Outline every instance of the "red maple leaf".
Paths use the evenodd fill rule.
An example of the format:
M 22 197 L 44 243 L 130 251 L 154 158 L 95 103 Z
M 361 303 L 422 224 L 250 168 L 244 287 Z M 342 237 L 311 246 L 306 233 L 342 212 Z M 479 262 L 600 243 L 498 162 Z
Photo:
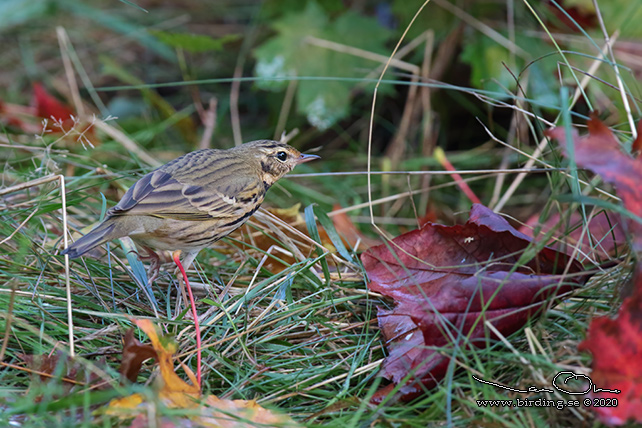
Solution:
M 631 419 L 642 422 L 642 333 L 642 268 L 638 265 L 636 277 L 631 296 L 624 300 L 616 319 L 602 317 L 592 320 L 585 341 L 580 344 L 579 349 L 591 351 L 593 357 L 591 379 L 599 388 L 622 391 L 618 394 L 601 391 L 591 394 L 597 398 L 617 399 L 617 407 L 591 407 L 605 424 L 620 425 Z M 604 180 L 615 185 L 617 193 L 626 209 L 635 216 L 642 217 L 642 158 L 635 159 L 621 150 L 619 141 L 601 121 L 592 115 L 588 122 L 589 134 L 581 137 L 573 129 L 571 142 L 566 140 L 566 132 L 564 128 L 556 128 L 547 132 L 549 136 L 556 138 L 560 143 L 566 156 L 570 156 L 569 143 L 573 145 L 573 155 L 577 165 L 601 175 Z M 626 223 L 635 254 L 642 254 L 642 223 L 635 219 L 629 219 Z M 639 135 L 633 143 L 633 151 L 639 151 L 642 141 Z
M 549 248 L 533 251 L 530 259 L 522 257 L 527 248 L 534 250 L 531 239 L 513 228 L 506 220 L 482 205 L 476 204 L 472 208 L 469 221 L 463 225 L 447 226 L 429 223 L 420 229 L 401 235 L 388 244 L 371 248 L 362 254 L 362 260 L 370 281 L 370 289 L 394 299 L 396 305 L 392 311 L 380 309 L 377 317 L 389 353 L 379 375 L 393 382 L 376 393 L 372 400 L 377 403 L 384 399 L 392 389 L 412 372 L 413 378 L 400 388 L 400 399 L 409 399 L 434 386 L 445 376 L 450 360 L 447 350 L 459 346 L 486 347 L 494 336 L 484 323 L 489 322 L 504 336 L 517 331 L 532 317 L 540 312 L 547 300 L 573 289 L 587 279 L 587 275 L 562 275 L 583 272 L 581 264 L 562 253 Z
M 591 381 L 601 389 L 620 390 L 619 394 L 601 391 L 590 394 L 592 398 L 605 399 L 605 403 L 617 403 L 616 407 L 592 407 L 595 412 L 604 423 L 610 425 L 623 425 L 630 418 L 642 424 L 642 311 L 642 273 L 639 269 L 635 282 L 635 292 L 632 296 L 625 299 L 619 311 L 616 319 L 602 317 L 592 320 L 586 338 L 577 349 L 590 351 L 593 355 Z
M 49 120 L 45 131 L 55 134 L 69 135 L 73 138 L 82 143 L 88 143 L 93 146 L 99 143 L 94 131 L 93 124 L 84 119 L 79 119 L 69 107 L 59 101 L 46 90 L 41 83 L 33 83 L 34 96 L 33 97 L 33 104 L 35 108 L 35 116 Z
M 37 116 L 46 119 L 53 119 L 62 123 L 70 121 L 73 121 L 72 117 L 74 114 L 70 108 L 63 104 L 50 94 L 46 90 L 41 84 L 37 82 L 33 84 L 34 97 L 34 101 Z
M 535 238 L 533 234 L 536 227 L 540 228 L 539 235 L 544 236 L 551 234 L 558 239 L 550 244 L 551 248 L 558 250 L 571 249 L 577 248 L 579 254 L 593 258 L 608 259 L 617 254 L 621 254 L 621 247 L 626 246 L 627 238 L 624 224 L 625 222 L 621 215 L 604 211 L 599 211 L 585 220 L 580 212 L 574 211 L 568 216 L 557 213 L 550 216 L 544 223 L 540 224 L 540 213 L 535 214 L 518 230 L 531 237 Z
M 588 135 L 580 137 L 576 130 L 572 130 L 573 157 L 579 167 L 590 169 L 597 174 L 601 175 L 604 180 L 615 185 L 618 196 L 622 199 L 624 207 L 637 217 L 642 217 L 642 159 L 635 159 L 622 151 L 619 142 L 610 129 L 594 116 L 587 123 L 589 131 Z M 633 249 L 637 252 L 642 252 L 642 224 L 633 218 L 627 222 L 632 241 Z M 546 132 L 547 135 L 558 140 L 566 156 L 570 156 L 569 143 L 566 138 L 566 128 L 558 127 Z

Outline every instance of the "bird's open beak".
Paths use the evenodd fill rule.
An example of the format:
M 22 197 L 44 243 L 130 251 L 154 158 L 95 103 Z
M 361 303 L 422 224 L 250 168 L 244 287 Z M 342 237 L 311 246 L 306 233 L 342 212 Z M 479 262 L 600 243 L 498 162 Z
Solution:
M 297 159 L 296 164 L 299 164 L 311 161 L 319 158 L 321 157 L 317 155 L 305 154 L 301 154 L 301 156 Z

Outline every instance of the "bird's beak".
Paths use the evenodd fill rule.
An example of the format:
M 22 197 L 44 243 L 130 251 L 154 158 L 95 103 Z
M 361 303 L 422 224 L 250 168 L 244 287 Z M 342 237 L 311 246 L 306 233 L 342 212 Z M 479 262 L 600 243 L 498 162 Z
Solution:
M 299 158 L 296 160 L 296 164 L 299 164 L 311 161 L 319 158 L 321 157 L 317 155 L 305 154 L 301 154 Z

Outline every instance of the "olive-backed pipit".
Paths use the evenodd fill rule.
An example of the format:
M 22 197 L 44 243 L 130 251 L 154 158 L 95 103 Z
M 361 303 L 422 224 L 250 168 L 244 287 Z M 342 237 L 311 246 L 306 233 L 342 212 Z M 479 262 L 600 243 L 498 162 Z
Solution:
M 128 236 L 152 258 L 150 282 L 157 276 L 159 265 L 158 250 L 181 251 L 184 255 L 183 266 L 187 269 L 201 249 L 207 247 L 239 227 L 258 209 L 270 187 L 298 164 L 319 158 L 315 155 L 306 155 L 286 144 L 269 140 L 260 140 L 247 143 L 228 150 L 205 149 L 186 154 L 145 175 L 128 190 L 118 204 L 107 212 L 105 219 L 92 230 L 61 253 L 73 258 L 78 257 L 95 247 L 113 239 Z

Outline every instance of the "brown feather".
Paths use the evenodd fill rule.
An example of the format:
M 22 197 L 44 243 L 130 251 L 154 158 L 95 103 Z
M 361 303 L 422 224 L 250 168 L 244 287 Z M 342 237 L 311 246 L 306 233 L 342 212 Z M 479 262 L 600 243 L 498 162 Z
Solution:
M 303 154 L 285 144 L 268 140 L 247 143 L 229 150 L 206 149 L 188 153 L 145 175 L 128 190 L 118 204 L 108 211 L 105 220 L 62 253 L 76 258 L 94 247 L 112 239 L 129 236 L 139 245 L 149 250 L 181 250 L 194 253 L 225 236 L 240 226 L 259 208 L 269 187 L 298 164 L 317 157 Z

